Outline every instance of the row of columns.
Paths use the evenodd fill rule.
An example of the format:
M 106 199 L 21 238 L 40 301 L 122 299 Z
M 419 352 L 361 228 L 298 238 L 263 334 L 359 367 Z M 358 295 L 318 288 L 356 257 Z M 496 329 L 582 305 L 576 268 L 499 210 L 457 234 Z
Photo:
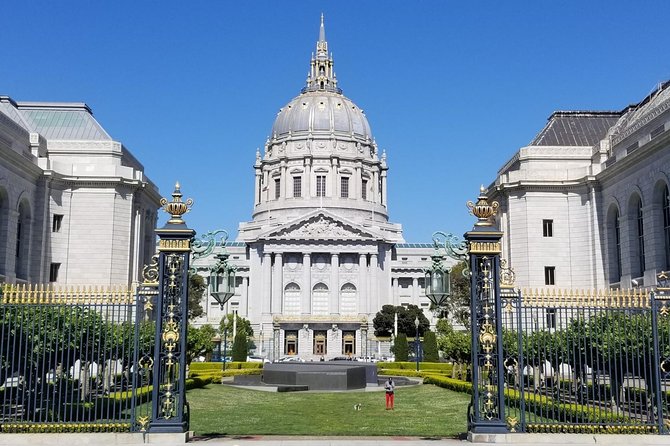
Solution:
M 370 180 L 371 184 L 371 194 L 366 194 L 367 201 L 387 206 L 387 174 L 385 169 L 380 170 L 371 170 Z M 261 165 L 256 165 L 255 194 L 256 204 L 274 199 L 274 185 L 270 184 L 271 178 L 270 171 L 263 171 Z M 281 199 L 293 196 L 293 183 L 289 181 L 288 166 L 286 159 L 282 159 L 279 166 L 280 194 Z M 329 197 L 338 197 L 340 193 L 339 188 L 339 179 L 343 176 L 337 174 L 339 169 L 339 160 L 336 156 L 331 159 L 330 174 Z M 311 197 L 312 163 L 311 158 L 305 158 L 303 166 L 304 170 L 301 174 L 302 180 L 302 197 Z M 362 163 L 354 167 L 355 172 L 350 185 L 349 198 L 362 198 Z
M 400 279 L 403 278 L 393 277 L 392 280 L 393 305 L 399 305 L 404 302 L 401 302 L 400 285 Z M 406 302 L 419 306 L 420 302 L 418 279 L 417 277 L 412 277 L 412 279 L 411 302 Z
M 283 265 L 283 253 L 274 253 L 274 267 L 272 260 L 272 253 L 264 252 L 262 256 L 261 269 L 262 283 L 271 285 L 261 288 L 262 299 L 261 312 L 266 313 L 279 314 L 283 312 L 282 306 L 284 290 Z M 363 253 L 359 255 L 359 274 L 357 287 L 358 305 L 357 312 L 362 313 L 368 313 L 372 311 L 377 311 L 378 253 L 370 253 L 370 261 L 368 266 L 367 254 Z M 301 291 L 301 314 L 312 314 L 312 280 L 311 253 L 305 252 L 303 256 L 303 265 Z M 330 295 L 329 313 L 337 315 L 341 311 L 339 298 L 341 285 L 339 278 L 339 253 L 331 253 L 331 268 L 329 289 Z M 366 295 L 367 299 L 361 298 Z

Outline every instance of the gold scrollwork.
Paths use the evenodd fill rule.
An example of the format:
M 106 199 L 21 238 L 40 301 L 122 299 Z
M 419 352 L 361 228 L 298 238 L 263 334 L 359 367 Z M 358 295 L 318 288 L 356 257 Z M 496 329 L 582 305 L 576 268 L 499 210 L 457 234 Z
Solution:
M 519 423 L 519 419 L 516 417 L 508 416 L 507 419 L 507 425 L 510 432 L 516 432 L 517 427 Z
M 494 350 L 494 345 L 497 339 L 493 325 L 489 321 L 481 325 L 479 338 L 482 348 L 485 352 L 489 353 Z
M 149 417 L 147 416 L 141 416 L 137 418 L 137 421 L 140 427 L 140 431 L 142 432 L 146 432 L 148 425 L 149 421 Z
M 154 286 L 158 284 L 159 273 L 158 268 L 158 261 L 159 257 L 156 253 L 151 259 L 150 264 L 144 265 L 142 273 L 143 283 L 144 286 Z
M 515 273 L 513 268 L 509 267 L 506 259 L 500 259 L 500 281 L 501 287 L 510 288 L 514 287 L 515 279 Z

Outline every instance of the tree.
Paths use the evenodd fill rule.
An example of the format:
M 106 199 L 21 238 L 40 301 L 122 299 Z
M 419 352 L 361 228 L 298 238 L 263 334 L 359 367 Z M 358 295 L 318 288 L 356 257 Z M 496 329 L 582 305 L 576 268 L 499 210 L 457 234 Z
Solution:
M 235 361 L 244 362 L 247 360 L 248 352 L 248 341 L 246 333 L 242 331 L 238 330 L 234 340 L 232 351 L 232 360 Z
M 464 331 L 455 331 L 447 319 L 440 319 L 436 326 L 438 336 L 437 337 L 438 350 L 442 353 L 444 358 L 447 358 L 454 362 L 453 377 L 463 377 L 463 367 L 470 363 L 471 359 L 471 339 L 470 332 Z
M 447 298 L 445 303 L 438 308 L 432 308 L 438 312 L 440 318 L 450 318 L 454 321 L 463 326 L 469 329 L 470 321 L 470 309 L 469 307 L 471 298 L 470 279 L 467 261 L 462 261 L 452 267 L 450 271 L 451 293 Z
M 203 295 L 207 287 L 204 278 L 198 274 L 189 272 L 188 293 L 188 319 L 192 320 L 202 316 L 206 313 L 201 305 Z
M 376 336 L 391 336 L 394 330 L 395 313 L 398 315 L 398 334 L 403 333 L 408 337 L 414 337 L 416 332 L 415 321 L 417 316 L 419 319 L 419 336 L 423 335 L 429 328 L 430 324 L 423 312 L 418 306 L 409 304 L 406 308 L 402 306 L 384 305 L 380 311 L 378 312 L 373 320 L 373 324 Z
M 233 334 L 233 328 L 234 326 L 233 319 L 235 315 L 233 313 L 229 313 L 224 316 L 221 321 L 219 327 L 219 331 L 222 337 L 225 335 L 227 338 L 232 340 L 238 332 L 243 332 L 249 338 L 254 336 L 254 332 L 250 322 L 248 319 L 237 316 L 237 324 L 236 328 L 237 332 Z
M 215 345 L 213 339 L 216 335 L 216 330 L 211 325 L 207 324 L 197 328 L 189 324 L 188 329 L 186 360 L 188 365 L 196 358 L 211 353 Z
M 393 351 L 395 358 L 395 362 L 401 362 L 408 361 L 409 348 L 407 341 L 407 336 L 403 333 L 399 333 L 394 342 Z
M 428 331 L 424 334 L 423 347 L 423 362 L 439 362 L 439 356 L 437 346 L 436 334 L 432 331 Z

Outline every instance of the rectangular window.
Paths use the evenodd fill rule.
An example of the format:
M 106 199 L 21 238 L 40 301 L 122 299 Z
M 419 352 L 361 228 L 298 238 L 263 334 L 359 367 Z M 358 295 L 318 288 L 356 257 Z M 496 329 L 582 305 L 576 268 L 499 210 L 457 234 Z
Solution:
M 554 308 L 547 308 L 545 313 L 546 319 L 546 327 L 551 329 L 552 328 L 556 328 L 556 309 Z
M 275 199 L 279 199 L 281 195 L 281 180 L 278 178 L 274 180 L 275 186 Z
M 665 125 L 661 125 L 650 132 L 650 139 L 653 139 L 664 132 L 665 131 L 664 126 Z
M 59 269 L 61 265 L 60 263 L 51 263 L 50 266 L 49 278 L 49 282 L 57 282 L 58 279 Z
M 545 266 L 544 269 L 545 281 L 545 285 L 555 285 L 555 267 L 553 266 Z
M 362 181 L 362 198 L 363 200 L 367 200 L 367 185 L 368 181 L 364 179 Z
M 63 217 L 64 216 L 59 214 L 55 214 L 53 215 L 52 228 L 52 232 L 60 232 L 62 224 Z
M 300 176 L 296 176 L 294 177 L 293 178 L 293 196 L 294 198 L 298 198 L 302 196 L 301 187 L 301 178 Z
M 543 219 L 543 237 L 553 237 L 553 220 L 549 219 L 545 219 L 544 221 Z
M 349 178 L 347 177 L 342 177 L 341 180 L 341 198 L 348 198 L 349 196 Z
M 326 176 L 324 175 L 317 175 L 316 178 L 316 196 L 319 197 L 325 197 L 326 193 Z

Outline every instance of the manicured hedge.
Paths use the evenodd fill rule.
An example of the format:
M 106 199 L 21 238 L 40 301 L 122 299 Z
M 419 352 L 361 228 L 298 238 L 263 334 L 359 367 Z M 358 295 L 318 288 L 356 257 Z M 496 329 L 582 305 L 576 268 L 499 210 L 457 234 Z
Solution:
M 191 376 L 203 379 L 211 379 L 211 382 L 218 383 L 221 381 L 222 377 L 225 377 L 241 375 L 262 375 L 262 369 L 256 368 L 254 369 L 228 369 L 225 371 L 220 370 L 212 371 L 208 370 L 203 372 L 192 373 Z
M 426 372 L 433 372 L 447 375 L 451 375 L 453 368 L 453 364 L 448 363 L 419 362 L 420 370 Z M 416 370 L 416 362 L 384 362 L 382 363 L 377 363 L 378 370 Z
M 575 403 L 563 403 L 546 396 L 524 392 L 525 410 L 544 417 L 548 416 L 566 422 L 603 424 L 620 423 L 632 423 L 635 421 L 627 416 L 599 408 L 595 408 Z M 426 375 L 423 382 L 456 391 L 472 394 L 472 383 L 436 375 Z M 505 402 L 512 407 L 520 407 L 521 395 L 518 390 L 507 388 L 505 392 Z M 552 426 L 548 424 L 542 426 Z
M 190 365 L 190 372 L 193 373 L 198 372 L 221 371 L 224 365 L 220 362 L 192 362 Z M 230 362 L 226 364 L 226 369 L 262 369 L 264 363 L 258 362 Z

